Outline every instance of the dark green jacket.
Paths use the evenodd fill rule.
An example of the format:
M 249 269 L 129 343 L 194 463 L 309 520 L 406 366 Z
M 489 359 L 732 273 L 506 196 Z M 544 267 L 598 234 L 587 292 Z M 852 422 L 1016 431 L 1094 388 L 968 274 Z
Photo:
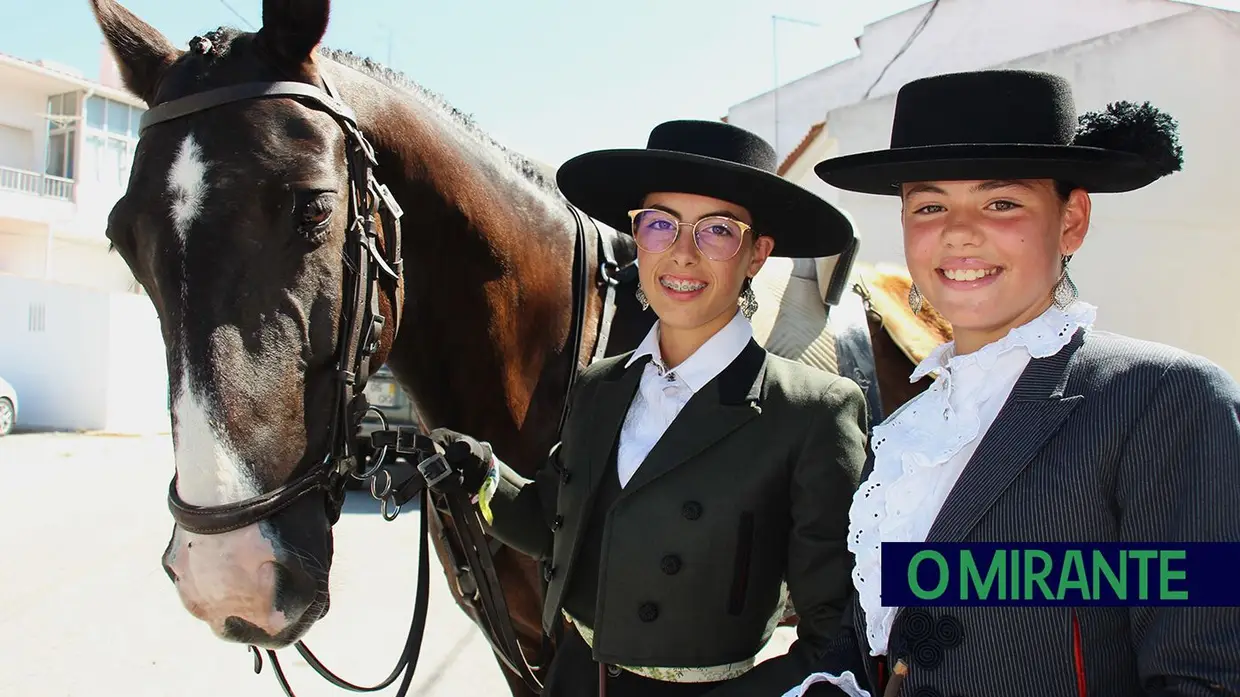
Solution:
M 799 617 L 798 640 L 785 655 L 766 662 L 722 688 L 742 694 L 780 694 L 811 672 L 837 628 L 850 594 L 852 559 L 846 544 L 849 508 L 865 459 L 866 407 L 861 389 L 852 381 L 768 354 L 753 340 L 730 366 L 692 397 L 623 490 L 607 518 L 596 605 L 594 658 L 603 663 L 638 666 L 697 667 L 728 664 L 753 656 L 769 636 L 765 630 L 781 599 L 781 581 L 786 580 Z M 580 375 L 560 444 L 532 481 L 504 466 L 492 504 L 494 534 L 505 543 L 545 561 L 549 583 L 543 619 L 545 629 L 562 620 L 560 610 L 592 504 L 642 373 L 644 360 L 625 370 L 628 354 L 594 363 Z M 662 563 L 669 554 L 678 558 L 675 566 Z

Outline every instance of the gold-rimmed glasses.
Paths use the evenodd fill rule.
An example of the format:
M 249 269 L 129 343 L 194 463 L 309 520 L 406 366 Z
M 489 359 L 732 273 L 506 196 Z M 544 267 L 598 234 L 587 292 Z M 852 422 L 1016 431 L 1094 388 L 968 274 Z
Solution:
M 647 208 L 629 211 L 634 239 L 639 248 L 649 253 L 658 253 L 668 250 L 675 244 L 682 226 L 691 226 L 695 245 L 704 256 L 715 261 L 726 261 L 735 256 L 740 249 L 745 233 L 753 229 L 751 225 L 727 216 L 715 215 L 705 217 L 693 223 L 683 222 L 667 211 Z

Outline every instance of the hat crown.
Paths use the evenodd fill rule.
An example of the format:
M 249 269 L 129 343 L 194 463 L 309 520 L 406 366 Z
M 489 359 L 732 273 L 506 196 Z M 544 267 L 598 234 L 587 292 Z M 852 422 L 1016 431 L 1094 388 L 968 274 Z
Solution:
M 776 168 L 776 155 L 772 146 L 759 136 L 747 130 L 722 122 L 694 120 L 677 120 L 659 124 L 650 132 L 647 149 L 677 152 L 708 157 L 748 166 L 774 173 Z
M 1077 129 L 1077 114 L 1069 83 L 1057 75 L 1032 71 L 992 70 L 934 76 L 907 83 L 898 93 L 891 136 L 891 148 L 967 144 L 1000 144 L 1071 145 Z

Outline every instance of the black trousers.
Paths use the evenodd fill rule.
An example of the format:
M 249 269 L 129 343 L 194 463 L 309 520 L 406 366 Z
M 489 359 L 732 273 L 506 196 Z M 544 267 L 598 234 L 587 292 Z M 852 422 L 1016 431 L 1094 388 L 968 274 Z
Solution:
M 570 624 L 564 632 L 562 641 L 549 668 L 541 697 L 599 697 L 599 664 L 593 660 L 591 649 Z M 607 677 L 607 697 L 699 697 L 722 683 L 679 683 L 660 681 L 640 676 L 624 670 L 619 670 L 619 675 Z

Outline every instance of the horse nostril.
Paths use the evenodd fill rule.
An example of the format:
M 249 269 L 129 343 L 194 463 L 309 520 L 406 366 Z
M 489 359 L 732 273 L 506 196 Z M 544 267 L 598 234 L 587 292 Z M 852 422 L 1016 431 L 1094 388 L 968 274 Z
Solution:
M 273 606 L 276 611 L 292 614 L 299 612 L 312 600 L 315 594 L 315 585 L 314 580 L 300 565 L 295 562 L 291 565 L 279 562 L 274 562 L 274 581 Z
M 167 562 L 161 564 L 162 567 L 166 574 L 173 583 L 176 584 L 179 582 L 179 577 Z
M 273 605 L 278 610 L 283 611 L 283 601 L 291 589 L 293 584 L 290 571 L 286 565 L 276 561 L 273 565 L 274 571 Z
M 271 639 L 270 635 L 252 623 L 237 616 L 230 616 L 224 620 L 223 635 L 229 640 L 240 643 L 266 645 Z

